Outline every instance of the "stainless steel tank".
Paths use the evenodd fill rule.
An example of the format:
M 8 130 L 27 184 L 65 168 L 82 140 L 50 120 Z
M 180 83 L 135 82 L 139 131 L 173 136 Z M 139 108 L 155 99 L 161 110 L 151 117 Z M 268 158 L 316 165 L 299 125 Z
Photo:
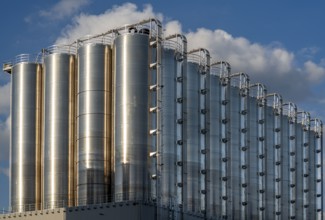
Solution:
M 226 157 L 227 145 L 229 142 L 227 139 L 230 132 L 229 127 L 229 109 L 230 105 L 229 100 L 229 89 L 230 87 L 229 82 L 230 66 L 227 62 L 222 61 L 211 64 L 210 73 L 207 80 L 207 88 L 208 92 L 207 97 L 207 123 L 208 121 L 207 130 L 209 131 L 209 135 L 207 139 L 207 146 L 208 150 L 207 157 L 207 218 L 220 218 L 222 214 L 222 196 L 226 194 L 226 187 L 223 186 L 222 176 L 226 174 L 225 164 L 223 167 L 221 163 L 227 163 L 222 161 L 222 157 Z
M 187 149 L 185 170 L 186 174 L 186 182 L 184 196 L 185 194 L 185 211 L 200 214 L 204 213 L 206 210 L 205 206 L 206 204 L 205 198 L 206 190 L 206 183 L 205 179 L 206 175 L 206 162 L 205 158 L 206 146 L 205 147 L 207 129 L 206 129 L 205 112 L 206 114 L 205 101 L 206 95 L 205 80 L 206 76 L 209 72 L 209 52 L 204 49 L 198 49 L 189 52 L 188 58 L 186 80 L 186 94 L 187 134 Z
M 145 33 L 126 33 L 115 38 L 113 54 L 114 58 L 113 62 L 114 68 L 113 92 L 114 90 L 113 118 L 114 140 L 113 144 L 114 154 L 114 166 L 113 170 L 114 176 L 114 201 L 133 200 L 147 200 L 149 197 L 149 163 L 148 159 L 150 150 L 154 148 L 149 143 L 149 106 L 149 35 Z
M 66 46 L 53 46 L 47 49 L 44 59 L 44 150 L 43 157 L 44 171 L 43 176 L 44 180 L 43 193 L 43 209 L 64 207 L 69 206 L 73 206 L 74 198 L 74 153 L 75 135 L 74 131 L 75 119 L 75 57 L 73 49 Z
M 308 154 L 310 122 L 310 113 L 303 111 L 299 111 L 301 112 L 297 112 L 297 117 L 296 132 L 297 140 L 296 138 L 297 144 L 296 152 L 297 166 L 297 182 L 296 180 L 297 188 L 296 211 L 296 216 L 301 216 L 301 219 L 305 220 L 308 219 L 308 213 L 305 207 L 308 202 L 308 191 L 304 190 L 308 187 L 308 177 L 309 173 L 308 166 L 309 154 Z
M 235 219 L 246 218 L 248 214 L 254 215 L 253 210 L 249 213 L 248 210 L 248 205 L 253 202 L 248 203 L 248 187 L 251 182 L 249 182 L 249 169 L 252 164 L 249 164 L 248 159 L 248 151 L 250 153 L 252 144 L 248 146 L 249 135 L 248 134 L 248 129 L 251 125 L 248 120 L 249 108 L 253 100 L 254 99 L 249 99 L 249 78 L 247 74 L 243 73 L 235 73 L 230 75 L 231 80 L 230 97 L 230 116 L 231 130 L 229 155 L 228 158 L 223 158 L 223 160 L 229 161 L 230 167 L 229 175 L 226 181 L 230 181 L 227 183 L 228 191 L 228 197 L 227 199 L 231 201 L 231 207 L 227 207 L 227 217 Z M 253 126 L 254 129 L 257 126 Z
M 266 96 L 266 89 L 264 85 L 259 83 L 250 85 L 249 109 L 250 127 L 250 131 L 249 129 L 251 139 L 250 141 L 249 158 L 250 162 L 249 166 L 250 174 L 250 196 L 249 200 L 251 204 L 251 208 L 258 212 L 252 215 L 257 215 L 259 219 L 266 219 L 266 190 L 267 192 L 266 183 L 266 177 L 267 173 L 266 164 L 267 157 L 266 150 Z M 255 219 L 255 216 L 251 217 Z
M 111 98 L 112 94 L 111 85 L 111 46 L 89 40 L 91 41 L 84 41 L 78 49 L 78 68 L 77 111 L 77 170 L 78 174 L 77 181 L 77 205 L 81 205 L 105 202 L 109 201 L 110 187 L 111 141 Z
M 32 211 L 40 208 L 41 196 L 41 175 L 40 171 L 41 165 L 41 115 L 42 109 L 41 105 L 42 101 L 42 69 L 41 65 L 33 60 L 27 55 L 18 55 L 12 71 L 11 96 L 11 157 L 10 194 L 12 211 L 17 212 Z
M 174 35 L 167 37 L 163 44 L 162 57 L 162 86 L 163 84 L 161 105 L 162 109 L 162 141 L 163 145 L 161 149 L 162 157 L 161 178 L 160 187 L 162 203 L 163 206 L 176 207 L 182 203 L 182 173 L 183 155 L 182 155 L 185 144 L 183 128 L 184 122 L 184 116 L 183 111 L 185 98 L 184 89 L 184 68 L 186 61 L 186 38 L 181 35 Z

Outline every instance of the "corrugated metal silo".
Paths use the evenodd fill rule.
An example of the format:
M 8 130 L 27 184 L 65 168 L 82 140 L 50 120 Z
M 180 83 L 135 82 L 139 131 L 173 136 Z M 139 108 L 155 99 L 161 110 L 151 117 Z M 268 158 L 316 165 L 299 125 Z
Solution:
M 114 133 L 113 145 L 114 151 L 114 201 L 133 200 L 147 200 L 149 197 L 149 163 L 148 158 L 150 150 L 154 148 L 149 143 L 149 106 L 149 34 L 145 33 L 125 33 L 116 37 L 114 44 L 114 59 L 113 63 L 114 67 L 114 81 L 113 79 L 114 101 L 113 109 L 114 119 L 113 125 Z
M 41 183 L 41 174 L 40 170 L 41 166 L 41 139 L 42 85 L 42 68 L 40 64 L 33 60 L 28 54 L 18 55 L 12 71 L 11 98 L 11 177 L 10 181 L 11 195 L 10 197 L 12 210 L 16 212 L 32 211 L 40 208 L 41 196 L 40 197 Z
M 74 201 L 74 158 L 75 132 L 74 128 L 75 122 L 75 54 L 75 49 L 68 46 L 53 46 L 47 49 L 44 60 L 44 146 L 43 151 L 44 159 L 43 164 L 44 164 L 43 208 L 45 209 L 72 206 Z
M 110 193 L 110 187 L 111 141 L 111 99 L 112 95 L 111 84 L 111 61 L 112 57 L 111 47 L 100 39 L 92 38 L 88 40 L 80 40 L 81 45 L 78 49 L 78 74 L 77 105 L 78 109 L 77 114 L 77 152 L 78 150 L 77 161 L 78 174 L 77 181 L 77 205 L 100 203 L 104 201 L 110 201 L 107 197 Z

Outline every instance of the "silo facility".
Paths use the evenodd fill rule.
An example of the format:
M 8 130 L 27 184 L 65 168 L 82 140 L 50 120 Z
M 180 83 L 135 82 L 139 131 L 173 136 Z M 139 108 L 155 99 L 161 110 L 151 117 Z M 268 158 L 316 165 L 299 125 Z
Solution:
M 23 54 L 17 56 L 12 68 L 11 79 L 12 79 L 11 90 L 12 91 L 11 98 L 11 159 L 10 200 L 12 211 L 17 212 L 31 211 L 40 208 L 41 198 L 41 152 L 41 128 L 42 96 L 42 67 L 37 57 L 27 54 Z
M 110 193 L 110 187 L 111 175 L 110 171 L 111 163 L 111 112 L 112 88 L 111 84 L 112 76 L 111 66 L 112 52 L 109 44 L 109 39 L 101 38 L 95 38 L 88 36 L 84 39 L 78 39 L 78 49 L 77 54 L 78 58 L 77 101 L 77 134 L 76 138 L 77 148 L 77 181 L 76 185 L 77 201 L 77 205 L 96 204 L 104 201 L 108 201 L 108 196 Z
M 44 169 L 43 174 L 44 181 L 43 188 L 43 209 L 64 207 L 68 205 L 72 207 L 74 200 L 74 152 L 75 138 L 74 134 L 75 116 L 75 52 L 75 48 L 55 45 L 49 48 L 45 51 L 44 60 L 44 118 L 43 122 L 44 124 L 43 165 Z
M 177 33 L 164 37 L 162 23 L 156 19 L 148 19 L 140 22 L 109 30 L 103 33 L 82 37 L 67 45 L 55 45 L 42 50 L 37 57 L 19 55 L 13 63 L 5 63 L 3 70 L 12 74 L 11 117 L 11 150 L 10 207 L 7 213 L 0 215 L 0 219 L 62 219 L 166 219 L 183 220 L 214 219 L 259 220 L 276 219 L 323 220 L 323 122 L 289 101 L 285 101 L 279 93 L 268 93 L 265 84 L 251 82 L 248 74 L 242 72 L 232 73 L 230 64 L 225 61 L 212 61 L 208 49 L 199 48 L 188 52 L 187 48 L 190 44 L 184 35 Z

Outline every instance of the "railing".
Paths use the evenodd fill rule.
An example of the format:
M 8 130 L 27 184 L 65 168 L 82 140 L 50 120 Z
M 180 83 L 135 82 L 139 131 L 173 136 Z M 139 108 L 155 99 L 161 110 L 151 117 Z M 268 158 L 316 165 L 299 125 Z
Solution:
M 20 63 L 25 63 L 23 62 L 30 63 L 41 63 L 42 61 L 42 57 L 40 53 L 38 54 L 21 54 L 16 56 L 13 62 L 14 65 Z
M 75 54 L 76 54 L 77 50 L 77 49 L 75 45 L 53 45 L 45 49 L 45 55 L 47 55 L 57 53 Z

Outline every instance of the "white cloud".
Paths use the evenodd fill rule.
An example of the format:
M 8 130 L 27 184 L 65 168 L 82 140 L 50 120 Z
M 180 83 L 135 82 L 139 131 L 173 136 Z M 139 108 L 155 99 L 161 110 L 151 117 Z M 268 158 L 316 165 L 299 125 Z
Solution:
M 89 4 L 89 0 L 61 0 L 48 10 L 43 10 L 39 11 L 39 15 L 42 17 L 49 18 L 47 19 L 54 20 L 59 20 L 64 18 L 70 16 L 79 11 L 80 8 L 88 4 Z M 24 19 L 28 22 L 31 19 L 29 18 Z
M 325 74 L 325 68 L 322 68 L 324 67 L 318 65 L 311 61 L 308 61 L 304 63 L 304 70 L 307 74 L 310 81 L 315 83 L 324 78 Z
M 104 32 L 108 30 L 128 24 L 130 24 L 146 19 L 150 18 L 155 17 L 161 20 L 163 19 L 162 15 L 154 12 L 151 5 L 145 5 L 143 9 L 139 10 L 135 4 L 130 3 L 126 3 L 120 6 L 114 6 L 103 13 L 98 15 L 81 14 L 75 17 L 72 25 L 67 26 L 63 31 L 61 35 L 56 42 L 57 44 L 64 43 L 70 43 L 83 36 L 96 34 Z
M 289 99 L 293 101 L 300 101 L 305 100 L 312 93 L 311 89 L 312 83 L 321 82 L 325 79 L 324 69 L 322 66 L 308 60 L 301 62 L 297 62 L 296 53 L 286 50 L 279 42 L 272 42 L 268 45 L 264 45 L 250 41 L 243 37 L 235 37 L 223 30 L 218 29 L 212 30 L 204 28 L 199 28 L 194 31 L 182 31 L 182 24 L 176 20 L 170 20 L 164 23 L 165 36 L 176 33 L 183 33 L 187 36 L 188 42 L 188 50 L 201 47 L 209 50 L 211 55 L 214 60 L 227 60 L 232 66 L 233 72 L 243 71 L 250 75 L 252 81 L 258 81 L 265 84 L 269 88 L 269 92 L 278 92 L 284 95 L 285 99 Z M 56 43 L 63 43 L 72 42 L 82 36 L 101 33 L 110 29 L 137 22 L 151 17 L 155 17 L 163 21 L 165 16 L 154 11 L 151 5 L 146 5 L 140 10 L 135 4 L 129 3 L 115 6 L 98 15 L 82 14 L 75 17 L 71 25 L 67 26 L 62 32 Z M 313 53 L 318 52 L 314 49 L 308 49 L 308 51 Z

